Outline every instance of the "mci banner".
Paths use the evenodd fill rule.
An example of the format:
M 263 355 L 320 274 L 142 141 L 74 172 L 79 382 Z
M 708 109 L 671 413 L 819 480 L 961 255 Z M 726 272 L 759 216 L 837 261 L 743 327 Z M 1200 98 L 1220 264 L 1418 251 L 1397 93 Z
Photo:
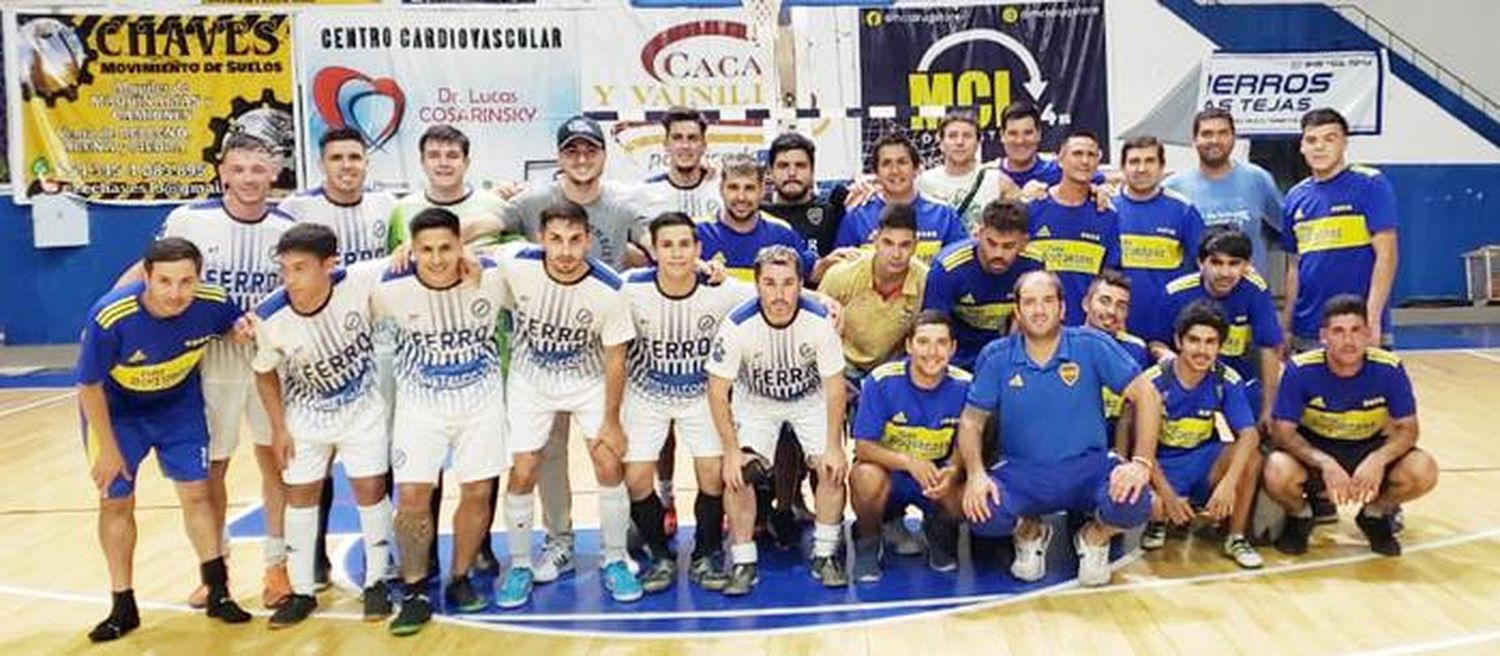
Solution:
M 296 184 L 290 30 L 287 15 L 262 13 L 160 14 L 8 13 L 6 29 L 7 59 L 17 64 L 7 79 L 11 138 L 20 141 L 11 151 L 11 177 L 18 201 L 40 192 L 68 191 L 92 200 L 145 203 L 205 198 L 218 192 L 214 162 L 225 134 L 244 131 L 269 141 L 283 157 L 276 188 L 291 190 Z
M 936 153 L 936 129 L 946 107 L 963 106 L 977 109 L 985 160 L 1000 156 L 998 116 L 1009 103 L 1025 100 L 1034 104 L 1043 112 L 1042 150 L 1054 151 L 1070 128 L 1086 128 L 1096 133 L 1104 145 L 1110 142 L 1103 0 L 1076 1 L 946 7 L 871 8 L 858 10 L 860 88 L 864 106 L 895 106 L 899 124 L 910 130 L 924 153 Z M 867 128 L 865 150 L 879 134 Z
M 1234 113 L 1237 133 L 1242 136 L 1294 136 L 1300 134 L 1300 118 L 1308 110 L 1330 106 L 1337 110 L 1348 120 L 1351 134 L 1380 134 L 1382 125 L 1384 69 L 1383 55 L 1377 51 L 1241 54 L 1237 53 L 1216 53 L 1205 60 L 1200 78 L 1198 108 L 1218 107 Z
M 298 78 L 306 130 L 307 183 L 320 182 L 318 143 L 320 136 L 331 128 L 350 127 L 359 131 L 370 150 L 369 183 L 381 189 L 419 189 L 425 184 L 418 139 L 429 127 L 445 123 L 465 132 L 471 143 L 470 181 L 478 186 L 544 175 L 555 168 L 555 129 L 578 109 L 578 34 L 575 13 L 486 9 L 438 10 L 309 11 L 297 16 Z

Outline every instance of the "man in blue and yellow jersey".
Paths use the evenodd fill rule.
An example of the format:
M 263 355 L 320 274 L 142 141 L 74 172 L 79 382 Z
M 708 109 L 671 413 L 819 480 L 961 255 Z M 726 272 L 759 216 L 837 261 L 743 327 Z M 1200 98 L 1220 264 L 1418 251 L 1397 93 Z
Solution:
M 1198 268 L 1192 253 L 1201 240 L 1204 222 L 1198 211 L 1186 197 L 1163 187 L 1164 147 L 1156 137 L 1142 136 L 1127 141 L 1122 147 L 1121 159 L 1125 172 L 1125 186 L 1114 202 L 1118 214 L 1122 269 L 1132 284 L 1132 311 L 1126 325 L 1129 332 L 1142 336 L 1149 335 L 1163 301 L 1167 283 Z
M 199 284 L 203 257 L 193 242 L 180 238 L 165 238 L 151 244 L 143 259 L 144 280 L 125 284 L 106 294 L 90 311 L 76 370 L 91 477 L 100 494 L 99 535 L 111 577 L 112 603 L 111 614 L 88 634 L 94 643 L 119 639 L 140 625 L 132 588 L 132 563 L 136 537 L 134 483 L 141 461 L 154 449 L 164 476 L 175 482 L 189 538 L 199 559 L 202 582 L 208 588 L 207 615 L 231 623 L 247 622 L 251 617 L 229 597 L 225 566 L 208 489 L 208 432 L 199 366 L 207 344 L 232 330 L 243 313 L 221 287 Z
M 878 139 L 873 146 L 872 162 L 879 191 L 876 196 L 848 213 L 840 224 L 835 243 L 836 247 L 861 247 L 869 244 L 877 230 L 883 208 L 888 204 L 905 204 L 913 206 L 917 215 L 917 240 L 916 259 L 927 264 L 944 246 L 964 239 L 968 236 L 958 215 L 952 207 L 925 197 L 918 191 L 916 180 L 921 164 L 920 155 L 915 145 L 904 135 L 893 132 Z
M 1395 195 L 1390 182 L 1375 168 L 1346 164 L 1348 125 L 1335 109 L 1316 109 L 1302 116 L 1301 151 L 1313 174 L 1288 191 L 1284 208 L 1282 241 L 1290 255 L 1286 280 L 1287 302 L 1282 321 L 1291 334 L 1293 349 L 1298 352 L 1317 348 L 1319 336 L 1319 311 L 1336 294 L 1353 294 L 1365 300 L 1372 344 L 1389 347 L 1393 342 L 1388 304 L 1397 266 L 1397 219 Z
M 1110 580 L 1109 541 L 1118 532 L 1146 523 L 1152 499 L 1148 489 L 1162 412 L 1160 395 L 1114 340 L 1094 329 L 1061 326 L 1062 285 L 1055 273 L 1041 271 L 1024 274 L 1017 283 L 1018 331 L 987 346 L 980 355 L 959 428 L 960 457 L 968 477 L 962 493 L 964 511 L 975 535 L 986 536 L 1013 535 L 1016 555 L 1009 571 L 1018 579 L 1033 583 L 1046 575 L 1046 551 L 1053 532 L 1041 516 L 1064 511 L 1088 513 L 1092 518 L 1076 535 L 1073 543 L 1080 556 L 1078 580 L 1084 586 L 1106 585 Z M 1111 452 L 1105 425 L 1102 389 L 1107 387 L 1122 395 L 1133 406 L 1137 437 L 1133 457 L 1127 462 Z M 987 470 L 981 456 L 981 435 L 990 416 L 995 416 L 1000 438 L 1000 463 Z
M 1138 367 L 1143 370 L 1154 362 L 1143 339 L 1126 331 L 1125 326 L 1132 313 L 1132 283 L 1123 273 L 1107 268 L 1091 283 L 1083 303 L 1087 326 L 1099 330 L 1112 338 Z M 1114 436 L 1116 453 L 1129 453 L 1128 433 L 1121 433 L 1118 429 L 1119 419 L 1124 413 L 1124 399 L 1114 391 L 1106 387 L 1102 391 L 1104 398 L 1108 434 Z
M 1175 320 L 1188 305 L 1204 298 L 1214 302 L 1228 323 L 1228 334 L 1220 346 L 1219 357 L 1241 377 L 1253 412 L 1263 430 L 1268 430 L 1280 372 L 1279 350 L 1283 342 L 1283 334 L 1276 320 L 1276 309 L 1267 284 L 1251 267 L 1253 242 L 1237 225 L 1221 224 L 1208 228 L 1198 249 L 1199 272 L 1185 275 L 1169 283 L 1156 326 L 1148 335 L 1153 355 L 1160 360 L 1173 354 Z
M 1272 438 L 1278 450 L 1269 455 L 1265 468 L 1265 491 L 1289 514 L 1276 547 L 1287 554 L 1304 554 L 1315 521 L 1303 490 L 1310 479 L 1318 478 L 1335 504 L 1362 504 L 1355 521 L 1375 552 L 1390 556 L 1400 555 L 1401 547 L 1395 536 L 1393 517 L 1400 504 L 1423 496 L 1436 485 L 1438 469 L 1434 458 L 1416 446 L 1419 430 L 1411 383 L 1397 355 L 1373 346 L 1373 331 L 1365 298 L 1348 294 L 1332 297 L 1322 311 L 1320 336 L 1325 348 L 1294 356 L 1284 374 L 1275 405 Z
M 938 311 L 924 311 L 917 318 L 905 342 L 907 358 L 882 365 L 863 381 L 852 430 L 855 440 L 856 463 L 850 473 L 851 502 L 856 514 L 854 580 L 865 584 L 881 579 L 882 524 L 890 518 L 902 518 L 908 506 L 917 506 L 924 513 L 924 529 L 929 539 L 928 566 L 937 571 L 955 571 L 959 508 L 956 495 L 949 494 L 960 470 L 951 460 L 953 440 L 967 396 L 971 375 L 950 364 L 956 346 L 950 318 Z M 946 497 L 948 508 L 940 507 Z
M 1063 142 L 1059 158 L 1064 174 L 1061 181 L 1049 189 L 1047 195 L 1030 203 L 1030 242 L 1027 253 L 1044 262 L 1047 270 L 1056 274 L 1063 284 L 1065 307 L 1063 322 L 1069 326 L 1083 325 L 1085 318 L 1082 301 L 1092 280 L 1105 268 L 1119 268 L 1121 263 L 1117 215 L 1113 209 L 1100 207 L 1093 199 L 1092 181 L 1100 160 L 1100 143 L 1095 135 L 1086 131 L 1076 131 Z
M 1029 238 L 1028 206 L 1017 200 L 999 200 L 990 202 L 981 212 L 978 232 L 975 237 L 947 246 L 934 260 L 923 296 L 923 309 L 940 311 L 950 316 L 957 347 L 952 363 L 962 368 L 969 369 L 983 347 L 1006 332 L 1014 307 L 1015 281 L 1026 272 L 1043 269 L 1043 263 L 1024 254 Z
M 760 249 L 772 245 L 785 245 L 799 253 L 803 273 L 811 281 L 821 280 L 822 273 L 837 260 L 830 258 L 820 260 L 802 237 L 786 222 L 762 211 L 763 168 L 750 156 L 730 156 L 723 159 L 720 188 L 724 207 L 715 216 L 698 218 L 697 232 L 704 260 L 721 263 L 729 275 L 748 282 L 753 280 L 753 264 Z
M 1221 552 L 1244 569 L 1261 568 L 1263 560 L 1245 536 L 1260 469 L 1259 436 L 1240 375 L 1218 361 L 1219 348 L 1229 334 L 1229 324 L 1212 301 L 1199 299 L 1186 307 L 1176 320 L 1174 334 L 1178 357 L 1147 369 L 1144 376 L 1154 384 L 1162 398 L 1165 413 L 1157 453 L 1159 467 L 1153 474 L 1154 505 L 1142 541 L 1142 548 L 1152 550 L 1164 547 L 1168 524 L 1187 525 L 1192 523 L 1195 508 L 1202 508 L 1213 522 L 1228 521 L 1228 530 Z M 1222 415 L 1234 437 L 1231 446 L 1220 440 L 1215 427 L 1217 415 Z

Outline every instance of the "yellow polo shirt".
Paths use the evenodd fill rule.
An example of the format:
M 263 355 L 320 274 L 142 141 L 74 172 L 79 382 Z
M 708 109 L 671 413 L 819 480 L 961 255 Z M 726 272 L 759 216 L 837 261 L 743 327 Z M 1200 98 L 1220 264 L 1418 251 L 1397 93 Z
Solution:
M 903 347 L 903 340 L 922 305 L 922 295 L 929 266 L 913 258 L 901 291 L 887 299 L 873 288 L 873 271 L 874 251 L 861 254 L 857 259 L 839 264 L 827 271 L 822 279 L 819 290 L 842 304 L 844 309 L 842 339 L 846 361 L 850 367 L 866 372 L 900 354 Z

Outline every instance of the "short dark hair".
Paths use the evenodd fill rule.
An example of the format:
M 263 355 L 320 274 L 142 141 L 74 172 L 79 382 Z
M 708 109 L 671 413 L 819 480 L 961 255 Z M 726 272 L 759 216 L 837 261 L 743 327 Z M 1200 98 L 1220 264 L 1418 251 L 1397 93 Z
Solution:
M 977 131 L 979 127 L 978 119 L 974 111 L 967 109 L 952 109 L 946 113 L 939 123 L 937 133 L 940 139 L 945 134 L 947 127 L 955 123 L 966 123 L 971 125 Z
M 441 207 L 430 207 L 421 211 L 411 219 L 409 229 L 410 234 L 413 239 L 421 232 L 430 229 L 443 229 L 451 231 L 455 236 L 461 237 L 461 227 L 459 217 L 451 210 Z
M 1107 285 L 1122 289 L 1128 292 L 1132 291 L 1131 279 L 1118 270 L 1113 268 L 1103 268 L 1091 281 L 1086 294 L 1091 294 L 1100 286 Z
M 362 148 L 366 146 L 362 133 L 356 129 L 351 127 L 340 127 L 325 132 L 319 139 L 319 144 L 320 152 L 327 149 L 328 144 L 339 141 L 353 141 L 359 144 Z
M 1018 199 L 997 199 L 986 204 L 981 211 L 980 224 L 982 228 L 989 229 L 1002 233 L 1015 232 L 1029 234 L 1029 209 L 1026 203 Z
M 1086 128 L 1079 127 L 1069 131 L 1061 143 L 1065 145 L 1074 138 L 1084 138 L 1092 141 L 1097 149 L 1102 147 L 1100 139 L 1096 133 Z
M 889 203 L 881 210 L 878 220 L 878 230 L 894 229 L 911 231 L 915 233 L 917 229 L 917 214 L 913 205 L 902 203 Z
M 650 221 L 648 228 L 651 239 L 654 243 L 659 232 L 667 227 L 680 226 L 688 227 L 692 233 L 694 241 L 698 240 L 696 232 L 696 224 L 687 214 L 675 211 L 669 211 L 660 214 Z
M 1193 121 L 1192 134 L 1196 135 L 1203 122 L 1214 120 L 1223 120 L 1228 122 L 1231 131 L 1233 134 L 1236 130 L 1235 122 L 1232 113 L 1227 110 L 1216 107 L 1212 107 L 1201 110 L 1195 115 Z
M 1305 134 L 1309 129 L 1326 125 L 1338 125 L 1343 135 L 1348 135 L 1349 127 L 1345 118 L 1336 109 L 1325 107 L 1308 111 L 1301 117 L 1301 130 Z
M 914 337 L 918 328 L 925 325 L 942 325 L 946 327 L 950 337 L 956 337 L 954 327 L 954 321 L 947 312 L 933 309 L 928 309 L 918 313 L 907 332 L 906 339 L 908 340 Z
M 262 138 L 246 132 L 238 131 L 229 133 L 222 141 L 219 158 L 221 164 L 230 152 L 237 151 L 243 151 L 258 152 L 274 158 L 277 154 L 274 145 Z
M 754 278 L 758 280 L 765 266 L 774 264 L 779 265 L 789 265 L 796 273 L 799 280 L 804 280 L 805 274 L 802 270 L 802 259 L 798 252 L 789 246 L 782 244 L 773 244 L 764 247 L 759 250 L 755 258 L 752 269 Z
M 1041 126 L 1041 113 L 1035 105 L 1026 101 L 1016 101 L 1005 107 L 1001 114 L 1000 125 L 1002 132 L 1011 121 L 1026 118 L 1030 118 L 1039 130 Z
M 882 149 L 892 146 L 898 146 L 905 149 L 914 167 L 921 167 L 923 163 L 919 150 L 909 137 L 904 132 L 889 132 L 876 140 L 870 152 L 870 164 L 869 168 L 872 172 L 878 168 L 879 154 Z
M 470 141 L 466 134 L 457 128 L 447 124 L 438 124 L 430 127 L 419 137 L 419 153 L 425 151 L 425 147 L 429 142 L 448 143 L 457 144 L 466 158 L 470 153 Z
M 1367 306 L 1365 300 L 1356 294 L 1338 294 L 1329 299 L 1322 307 L 1320 321 L 1320 326 L 1326 327 L 1336 316 L 1351 315 L 1359 317 L 1362 322 L 1368 323 L 1369 319 Z
M 1203 262 L 1211 255 L 1215 253 L 1248 261 L 1253 257 L 1253 243 L 1247 233 L 1237 225 L 1231 224 L 1216 224 L 1206 227 L 1198 249 L 1198 261 Z
M 697 124 L 701 133 L 706 133 L 707 122 L 702 113 L 697 109 L 681 105 L 677 105 L 668 108 L 663 115 L 660 122 L 664 131 L 669 131 L 673 123 L 689 121 Z
M 579 225 L 587 231 L 589 225 L 587 212 L 580 204 L 564 199 L 552 204 L 541 211 L 539 219 L 539 226 L 544 230 L 550 222 L 557 221 Z
M 810 163 L 814 162 L 816 148 L 814 142 L 803 134 L 795 132 L 785 132 L 774 138 L 769 147 L 768 162 L 773 165 L 779 155 L 785 152 L 796 150 L 803 150 L 807 155 Z
M 330 227 L 314 223 L 298 223 L 282 234 L 277 243 L 275 251 L 278 256 L 293 252 L 308 254 L 321 260 L 338 255 L 338 237 Z
M 154 241 L 148 246 L 142 258 L 144 269 L 149 275 L 155 263 L 189 260 L 193 262 L 195 271 L 201 272 L 203 259 L 201 252 L 193 242 L 181 237 L 166 237 Z
M 1124 165 L 1128 151 L 1134 149 L 1155 148 L 1158 159 L 1161 164 L 1165 165 L 1165 152 L 1163 144 L 1157 137 L 1149 135 L 1141 135 L 1125 141 L 1121 148 L 1120 163 Z
M 1201 298 L 1186 305 L 1174 320 L 1174 337 L 1181 339 L 1192 327 L 1201 325 L 1210 327 L 1217 333 L 1220 343 L 1227 339 L 1229 326 L 1218 304 L 1206 298 Z

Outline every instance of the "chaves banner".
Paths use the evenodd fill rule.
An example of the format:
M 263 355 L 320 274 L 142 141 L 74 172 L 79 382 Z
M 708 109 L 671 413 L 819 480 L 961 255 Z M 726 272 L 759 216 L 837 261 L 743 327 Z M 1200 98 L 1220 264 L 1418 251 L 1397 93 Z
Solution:
M 241 130 L 267 139 L 283 157 L 276 187 L 289 190 L 296 185 L 290 30 L 287 15 L 267 13 L 163 14 L 31 13 L 7 13 L 6 42 L 16 67 L 9 79 L 11 138 L 21 141 L 11 152 L 12 179 L 18 200 L 37 193 L 66 190 L 92 200 L 149 203 L 209 197 L 219 191 L 213 163 L 225 134 Z
M 419 141 L 425 129 L 444 123 L 463 131 L 471 142 L 470 182 L 480 185 L 525 179 L 555 169 L 555 128 L 579 109 L 577 54 L 580 41 L 573 12 L 550 12 L 476 8 L 453 10 L 403 9 L 399 10 L 306 12 L 297 17 L 298 73 L 307 130 L 304 146 L 309 184 L 316 184 L 322 175 L 312 163 L 318 161 L 318 140 L 329 128 L 350 127 L 360 132 L 370 150 L 369 183 L 382 189 L 419 189 L 424 182 Z
M 985 160 L 1000 156 L 998 118 L 1009 103 L 1023 100 L 1035 104 L 1042 113 L 1042 150 L 1054 151 L 1069 129 L 1084 128 L 1096 133 L 1104 145 L 1109 143 L 1104 0 L 1071 0 L 1060 2 L 942 7 L 871 8 L 858 11 L 861 91 L 864 105 L 896 106 L 899 125 L 911 131 L 924 153 L 936 154 L 937 127 L 946 107 L 969 107 L 977 109 Z M 879 132 L 867 128 L 865 150 Z
M 1198 108 L 1218 107 L 1234 113 L 1236 130 L 1240 136 L 1287 136 L 1300 134 L 1300 119 L 1304 113 L 1315 108 L 1330 107 L 1338 110 L 1348 121 L 1351 134 L 1379 134 L 1382 126 L 1384 68 L 1381 53 L 1377 51 L 1262 53 L 1216 53 L 1206 59 L 1201 70 L 1198 100 Z

